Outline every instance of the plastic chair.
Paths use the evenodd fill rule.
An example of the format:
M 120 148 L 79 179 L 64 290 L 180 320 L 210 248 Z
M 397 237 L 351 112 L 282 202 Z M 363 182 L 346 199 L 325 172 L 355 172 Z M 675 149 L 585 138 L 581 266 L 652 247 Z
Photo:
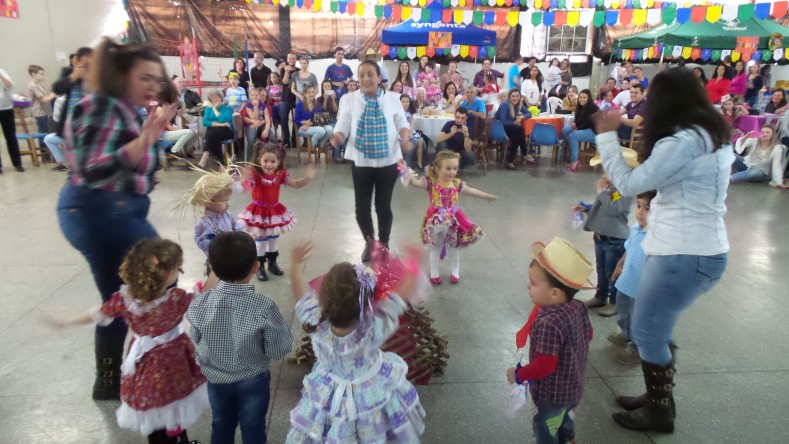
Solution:
M 555 128 L 553 125 L 542 123 L 535 123 L 529 139 L 529 146 L 549 146 L 553 148 L 552 157 L 557 160 L 557 167 L 559 166 L 561 161 L 563 148 L 559 141 Z
M 550 97 L 546 99 L 547 112 L 550 114 L 556 114 L 557 111 L 562 109 L 562 100 L 557 97 Z
M 504 160 L 507 147 L 509 143 L 509 139 L 505 131 L 502 123 L 498 120 L 490 117 L 486 123 L 489 127 L 488 133 L 489 135 L 487 149 L 495 149 L 497 162 L 501 162 Z

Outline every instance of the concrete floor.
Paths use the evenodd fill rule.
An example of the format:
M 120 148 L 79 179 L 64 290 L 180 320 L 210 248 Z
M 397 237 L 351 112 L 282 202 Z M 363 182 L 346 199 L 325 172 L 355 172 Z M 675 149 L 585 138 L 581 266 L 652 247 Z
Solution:
M 577 417 L 578 443 L 789 443 L 789 343 L 786 332 L 789 316 L 786 302 L 789 226 L 789 194 L 763 185 L 742 185 L 729 190 L 727 223 L 732 247 L 728 269 L 721 283 L 687 311 L 674 332 L 680 347 L 676 393 L 678 416 L 674 435 L 637 434 L 617 427 L 609 416 L 615 409 L 614 394 L 642 392 L 640 367 L 618 365 L 613 358 L 614 347 L 604 337 L 617 329 L 614 320 L 591 315 L 596 333 L 591 347 L 585 392 Z M 418 389 L 428 416 L 425 443 L 503 443 L 532 442 L 530 408 L 509 412 L 504 369 L 513 364 L 514 336 L 531 309 L 525 276 L 532 242 L 565 236 L 594 258 L 591 234 L 571 229 L 569 207 L 580 200 L 592 201 L 597 174 L 557 172 L 543 161 L 543 166 L 516 172 L 494 170 L 486 176 L 474 171 L 466 175 L 469 185 L 499 195 L 495 204 L 463 197 L 464 211 L 486 231 L 487 237 L 475 247 L 462 252 L 462 281 L 458 286 L 441 285 L 427 302 L 438 330 L 448 338 L 451 358 L 445 375 Z M 118 402 L 94 402 L 89 398 L 93 378 L 92 327 L 80 327 L 61 332 L 44 326 L 41 315 L 76 314 L 97 303 L 98 295 L 84 259 L 65 241 L 57 225 L 55 202 L 66 175 L 30 166 L 24 175 L 13 171 L 3 149 L 5 171 L 0 180 L 0 262 L 0 396 L 0 443 L 142 443 L 145 438 L 118 428 L 113 414 Z M 320 165 L 316 179 L 303 190 L 284 189 L 281 200 L 296 213 L 300 224 L 280 242 L 286 265 L 289 247 L 300 239 L 311 239 L 319 248 L 307 267 L 308 277 L 324 272 L 334 261 L 357 261 L 363 245 L 354 220 L 350 165 Z M 153 201 L 150 219 L 161 236 L 180 241 L 185 248 L 186 261 L 182 287 L 187 288 L 200 277 L 204 257 L 192 241 L 194 219 L 172 215 L 173 203 L 197 179 L 197 173 L 176 169 L 158 174 L 161 182 L 151 196 Z M 279 362 L 273 364 L 269 442 L 282 443 L 288 430 L 288 412 L 296 403 L 306 367 Z M 428 202 L 424 192 L 397 186 L 394 197 L 395 218 L 392 246 L 417 242 L 421 219 Z M 257 287 L 276 301 L 286 318 L 294 317 L 287 277 L 275 278 Z M 191 438 L 210 442 L 210 412 L 189 430 Z M 249 200 L 249 196 L 237 196 L 231 208 L 238 212 Z M 288 159 L 297 178 L 305 170 Z M 445 283 L 449 270 L 442 264 Z M 587 300 L 591 292 L 578 296 Z

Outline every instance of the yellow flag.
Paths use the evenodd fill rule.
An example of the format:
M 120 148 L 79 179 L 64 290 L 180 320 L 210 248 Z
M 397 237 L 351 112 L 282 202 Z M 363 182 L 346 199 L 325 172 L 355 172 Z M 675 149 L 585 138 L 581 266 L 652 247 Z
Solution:
M 741 53 L 738 51 L 732 51 L 731 55 L 731 59 L 733 63 L 738 61 L 741 57 Z
M 424 46 L 420 46 L 416 48 L 416 50 L 417 56 L 420 58 L 426 54 L 426 49 Z
M 412 8 L 408 7 L 404 7 L 402 8 L 401 17 L 403 21 L 407 20 L 411 17 L 412 13 Z
M 641 26 L 645 23 L 646 23 L 647 14 L 647 10 L 645 9 L 635 9 L 633 15 L 633 24 L 637 26 Z
M 690 58 L 692 51 L 693 48 L 691 47 L 684 47 L 682 51 L 682 56 L 685 60 L 686 59 Z
M 519 21 L 519 18 L 518 11 L 509 11 L 507 14 L 507 23 L 511 26 L 513 27 L 517 25 Z
M 721 18 L 722 12 L 722 5 L 717 5 L 715 6 L 708 6 L 706 14 L 706 20 L 711 23 L 715 23 Z
M 418 3 L 420 7 L 425 7 L 427 2 L 425 1 L 427 0 L 419 0 Z
M 453 14 L 453 19 L 454 23 L 459 24 L 463 23 L 463 11 L 464 10 L 456 9 Z
M 460 50 L 460 55 L 463 57 L 467 57 L 469 54 L 469 46 L 467 45 L 461 45 Z
M 543 1 L 541 0 L 535 0 L 534 3 L 534 7 L 537 9 L 541 9 Z
M 356 15 L 360 17 L 361 17 L 364 15 L 365 9 L 365 4 L 361 2 L 357 2 L 356 5 Z
M 568 11 L 567 16 L 567 25 L 568 25 L 572 27 L 576 26 L 579 22 L 580 12 L 578 11 Z
M 314 0 L 313 6 L 313 10 L 316 11 L 316 12 L 321 10 L 322 2 L 321 0 Z
M 466 0 L 458 0 L 458 3 L 459 7 L 465 7 L 466 5 Z

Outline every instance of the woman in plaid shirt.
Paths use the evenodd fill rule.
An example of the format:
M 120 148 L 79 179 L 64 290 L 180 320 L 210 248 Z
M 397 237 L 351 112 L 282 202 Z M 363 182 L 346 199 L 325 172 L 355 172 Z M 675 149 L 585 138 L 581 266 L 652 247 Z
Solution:
M 94 53 L 89 82 L 94 93 L 85 97 L 69 111 L 64 132 L 66 161 L 69 168 L 69 178 L 59 195 L 58 210 L 59 224 L 64 235 L 86 258 L 103 301 L 107 302 L 123 283 L 117 273 L 124 256 L 137 241 L 159 236 L 146 219 L 150 203 L 147 194 L 151 192 L 156 182 L 153 176 L 158 164 L 157 143 L 166 124 L 175 116 L 176 91 L 166 79 L 164 66 L 159 56 L 150 48 L 138 44 L 120 45 L 105 39 Z M 122 319 L 118 318 L 106 326 L 97 326 L 95 352 L 97 376 L 93 390 L 93 399 L 119 399 L 120 361 L 128 328 Z M 161 114 L 150 113 L 147 119 L 142 119 L 140 111 L 156 99 L 168 103 Z

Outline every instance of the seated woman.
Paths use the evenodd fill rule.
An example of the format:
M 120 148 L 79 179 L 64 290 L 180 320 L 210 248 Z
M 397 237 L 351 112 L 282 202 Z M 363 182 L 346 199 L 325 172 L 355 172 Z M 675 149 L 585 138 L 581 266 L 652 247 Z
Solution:
M 223 102 L 224 96 L 220 90 L 211 90 L 207 96 L 212 106 L 205 108 L 203 118 L 203 126 L 206 127 L 204 150 L 198 166 L 205 170 L 210 154 L 221 164 L 223 159 L 222 146 L 222 142 L 226 140 L 232 140 L 234 137 L 233 122 L 233 109 L 228 105 Z
M 740 116 L 749 114 L 742 106 L 736 105 L 734 100 L 730 95 L 726 95 L 721 98 L 721 106 L 720 110 L 732 129 L 732 140 L 733 142 L 740 138 L 743 134 L 741 130 L 737 126 L 737 121 Z
M 570 85 L 567 89 L 567 93 L 566 97 L 562 101 L 562 107 L 561 114 L 571 114 L 575 112 L 577 107 L 579 94 L 578 89 L 575 85 Z
M 579 142 L 594 142 L 596 134 L 594 128 L 591 116 L 599 110 L 597 106 L 592 101 L 591 90 L 585 89 L 578 94 L 577 105 L 575 112 L 575 118 L 573 123 L 564 127 L 562 134 L 565 141 L 567 141 L 570 147 L 570 166 L 567 167 L 567 171 L 574 172 L 580 165 L 578 158 Z
M 735 145 L 736 158 L 732 166 L 731 183 L 745 182 L 758 183 L 769 181 L 770 185 L 782 188 L 787 188 L 783 183 L 782 157 L 785 147 L 778 142 L 775 130 L 770 125 L 763 125 L 760 133 L 751 132 L 738 139 Z
M 434 109 L 434 107 L 428 103 L 426 90 L 422 87 L 418 87 L 416 90 L 416 97 L 414 101 L 415 112 L 418 114 L 430 114 Z
M 316 98 L 316 101 L 320 106 L 324 114 L 328 112 L 329 120 L 328 124 L 332 127 L 332 134 L 333 132 L 333 126 L 336 124 L 338 111 L 338 105 L 336 97 L 336 94 L 332 88 L 333 85 L 329 79 L 324 79 L 321 83 L 321 96 Z M 333 157 L 335 162 L 339 163 L 343 162 L 344 144 L 343 145 L 333 149 Z M 353 92 L 351 89 L 351 83 L 349 80 L 348 87 L 348 91 Z
M 320 115 L 323 111 L 320 103 L 316 101 L 316 96 L 317 86 L 309 84 L 303 90 L 304 101 L 296 103 L 295 112 L 295 121 L 299 126 L 298 135 L 302 137 L 310 137 L 313 149 L 319 149 L 327 144 L 334 131 L 332 126 L 327 123 L 313 121 L 316 115 Z
M 407 153 L 403 153 L 404 159 L 410 167 L 415 151 L 417 155 L 417 166 L 420 172 L 424 170 L 423 155 L 426 154 L 426 144 L 421 132 L 414 130 L 414 121 L 412 120 L 413 106 L 410 96 L 403 94 L 399 97 L 405 114 L 406 120 L 410 126 L 415 149 Z
M 454 114 L 456 110 L 458 105 L 462 99 L 462 96 L 458 94 L 456 85 L 452 82 L 447 82 L 444 88 L 443 97 L 438 105 L 440 109 L 443 109 L 445 113 Z
M 765 108 L 764 111 L 765 114 L 776 114 L 780 115 L 784 114 L 787 108 L 787 104 L 786 93 L 783 89 L 779 88 L 774 88 L 772 91 L 772 95 L 770 101 Z
M 517 150 L 519 147 L 523 156 L 527 155 L 527 146 L 524 129 L 521 124 L 522 120 L 531 118 L 531 114 L 527 108 L 518 89 L 511 89 L 506 102 L 500 105 L 494 117 L 501 122 L 509 139 L 509 143 L 506 158 L 507 164 L 504 166 L 512 171 L 516 169 L 514 162 Z
M 275 139 L 270 111 L 268 104 L 268 92 L 263 88 L 250 88 L 250 100 L 245 103 L 241 110 L 241 117 L 243 122 L 246 145 L 244 160 L 247 162 L 257 161 L 252 156 L 255 144 L 260 140 L 264 143 L 272 141 Z
M 191 157 L 192 143 L 195 139 L 197 135 L 196 131 L 188 128 L 188 124 L 195 118 L 186 113 L 185 106 L 183 102 L 179 100 L 177 107 L 177 113 L 173 120 L 167 124 L 162 135 L 162 140 L 176 143 L 170 148 L 170 154 L 180 157 Z M 157 117 L 163 112 L 163 108 L 160 105 L 156 110 Z

